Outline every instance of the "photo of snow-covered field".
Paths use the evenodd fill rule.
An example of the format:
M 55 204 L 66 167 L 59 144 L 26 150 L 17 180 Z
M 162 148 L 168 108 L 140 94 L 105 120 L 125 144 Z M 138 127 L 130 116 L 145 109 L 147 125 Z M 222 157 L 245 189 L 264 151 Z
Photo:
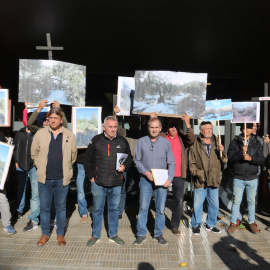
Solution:
M 232 102 L 232 104 L 233 118 L 231 122 L 234 123 L 258 123 L 260 120 L 260 102 Z
M 232 111 L 232 104 L 231 99 L 224 99 L 222 100 L 216 100 L 206 101 L 205 106 L 205 121 L 228 120 L 230 120 L 233 118 Z
M 0 126 L 8 126 L 9 124 L 9 114 L 8 109 L 9 109 L 8 105 L 9 95 L 8 89 L 0 89 Z
M 183 114 L 186 112 L 194 118 L 203 120 L 205 112 L 206 91 L 207 83 L 207 73 L 191 73 L 181 72 L 159 71 L 135 71 L 135 95 L 133 113 L 150 113 L 154 111 L 160 114 L 173 115 L 178 115 Z
M 135 81 L 134 77 L 118 77 L 118 85 L 117 100 L 117 104 L 120 109 L 120 112 L 116 114 L 119 115 L 129 116 L 131 114 L 133 107 L 132 109 L 133 104 L 135 87 Z
M 85 106 L 85 97 L 86 75 L 86 67 L 79 65 L 63 62 L 51 60 L 35 60 L 21 59 L 19 65 L 19 102 L 30 102 L 32 107 L 38 107 L 39 101 L 46 99 L 51 103 L 55 100 L 62 104 L 77 106 Z

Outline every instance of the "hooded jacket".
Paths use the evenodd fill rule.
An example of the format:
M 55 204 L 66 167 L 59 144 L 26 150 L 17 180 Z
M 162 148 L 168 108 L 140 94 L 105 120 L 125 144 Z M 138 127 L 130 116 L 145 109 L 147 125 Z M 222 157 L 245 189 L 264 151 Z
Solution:
M 222 152 L 222 157 L 220 157 L 219 144 L 218 138 L 214 135 L 211 136 L 212 144 L 209 156 L 208 155 L 202 141 L 201 133 L 197 138 L 192 146 L 190 146 L 189 153 L 189 167 L 191 172 L 194 177 L 195 188 L 202 188 L 207 186 L 219 187 L 221 182 L 221 176 L 222 164 L 227 163 L 228 159 L 225 151 Z
M 247 153 L 252 159 L 251 161 L 247 161 L 243 159 L 242 146 L 243 148 L 243 140 L 241 134 L 232 140 L 229 146 L 228 153 L 229 166 L 232 167 L 233 173 L 235 178 L 243 180 L 253 180 L 257 178 L 258 170 L 258 166 L 262 165 L 265 159 L 263 155 L 263 149 L 261 144 L 255 136 L 251 135 L 248 147 Z
M 18 131 L 14 139 L 14 145 L 15 145 L 13 154 L 15 162 L 16 163 L 18 163 L 20 169 L 27 172 L 28 171 L 34 166 L 34 163 L 31 157 L 31 147 L 33 139 L 33 134 L 31 133 L 27 134 L 26 129 L 25 127 Z

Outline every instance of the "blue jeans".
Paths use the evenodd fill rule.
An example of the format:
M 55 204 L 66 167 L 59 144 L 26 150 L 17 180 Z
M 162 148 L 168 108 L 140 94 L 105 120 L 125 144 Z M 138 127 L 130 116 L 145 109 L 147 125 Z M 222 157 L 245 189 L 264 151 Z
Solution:
M 76 179 L 77 193 L 77 200 L 78 204 L 79 212 L 81 216 L 88 215 L 87 202 L 85 198 L 84 186 L 85 180 L 85 172 L 83 164 L 77 163 L 77 175 Z
M 122 215 L 124 211 L 126 202 L 126 196 L 127 180 L 128 182 L 127 176 L 127 172 L 123 172 L 123 175 L 124 179 L 121 191 L 121 196 L 119 204 L 119 215 Z
M 138 218 L 137 223 L 137 236 L 145 236 L 147 233 L 147 227 L 146 227 L 150 203 L 153 191 L 154 191 L 156 212 L 155 217 L 155 223 L 154 236 L 157 237 L 163 234 L 162 230 L 164 229 L 165 225 L 165 212 L 164 214 L 166 200 L 167 196 L 167 189 L 161 186 L 155 186 L 154 183 L 145 178 L 146 177 L 141 176 L 139 185 L 140 191 L 140 205 Z
M 30 178 L 31 188 L 31 192 L 30 207 L 31 213 L 28 217 L 29 220 L 33 220 L 35 223 L 39 223 L 39 221 L 38 217 L 40 213 L 40 202 L 38 188 L 38 183 L 37 179 L 36 168 L 34 167 L 28 171 L 24 171 L 19 168 L 16 169 L 16 176 L 18 185 L 17 192 L 17 211 L 21 213 L 23 213 L 23 212 L 25 205 L 26 190 L 28 178 L 28 174 Z
M 107 195 L 108 213 L 108 221 L 109 231 L 108 233 L 110 238 L 111 238 L 117 235 L 119 223 L 119 211 L 118 209 L 120 200 L 121 192 L 121 186 L 109 187 L 98 186 L 95 182 L 91 182 L 91 189 L 93 197 L 93 201 L 94 207 L 92 213 L 93 223 L 92 236 L 99 238 L 101 237 L 101 233 L 103 221 L 103 215 L 106 195 Z
M 257 189 L 258 183 L 258 179 L 251 180 L 247 181 L 234 178 L 233 181 L 233 202 L 231 216 L 231 222 L 235 224 L 236 224 L 237 219 L 241 202 L 242 202 L 242 200 L 244 189 L 246 189 L 247 200 L 248 206 L 248 223 L 251 224 L 255 222 L 255 200 Z
M 203 212 L 203 205 L 206 198 L 208 206 L 206 223 L 211 229 L 211 227 L 215 227 L 217 222 L 217 217 L 219 209 L 219 189 L 214 187 L 208 187 L 204 188 L 194 189 L 193 207 L 193 211 L 191 224 L 193 228 L 195 228 L 202 224 L 201 223 Z
M 46 180 L 45 184 L 38 182 L 39 193 L 40 195 L 40 215 L 42 234 L 45 235 L 49 235 L 50 231 L 50 218 L 52 202 L 52 198 L 54 195 L 54 200 L 56 211 L 56 223 L 57 229 L 56 231 L 57 235 L 64 235 L 65 224 L 66 216 L 66 201 L 69 185 L 63 186 L 63 179 L 56 180 Z

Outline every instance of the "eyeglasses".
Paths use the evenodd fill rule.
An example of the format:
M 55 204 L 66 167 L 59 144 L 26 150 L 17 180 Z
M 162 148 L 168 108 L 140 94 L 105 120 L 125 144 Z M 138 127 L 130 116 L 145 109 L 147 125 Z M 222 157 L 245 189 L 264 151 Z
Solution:
M 155 145 L 151 144 L 150 149 L 150 151 L 153 151 L 154 150 L 154 146 Z
M 43 121 L 45 122 L 49 122 L 49 119 L 47 118 Z

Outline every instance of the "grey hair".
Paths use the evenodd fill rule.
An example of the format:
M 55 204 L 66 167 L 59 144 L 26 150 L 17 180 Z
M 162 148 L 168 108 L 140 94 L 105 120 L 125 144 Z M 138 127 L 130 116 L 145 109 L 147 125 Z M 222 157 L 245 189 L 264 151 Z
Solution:
M 162 128 L 162 124 L 159 118 L 157 117 L 153 117 L 155 118 L 151 118 L 148 122 L 148 128 L 149 128 L 152 122 L 157 121 L 159 122 L 160 128 Z
M 112 116 L 107 116 L 104 120 L 104 127 L 106 124 L 107 120 L 112 120 L 117 122 L 118 124 L 118 121 L 116 117 Z
M 212 127 L 212 123 L 209 121 L 203 121 L 204 122 L 201 122 L 200 126 L 200 130 L 201 132 L 204 128 L 204 125 L 210 124 Z

